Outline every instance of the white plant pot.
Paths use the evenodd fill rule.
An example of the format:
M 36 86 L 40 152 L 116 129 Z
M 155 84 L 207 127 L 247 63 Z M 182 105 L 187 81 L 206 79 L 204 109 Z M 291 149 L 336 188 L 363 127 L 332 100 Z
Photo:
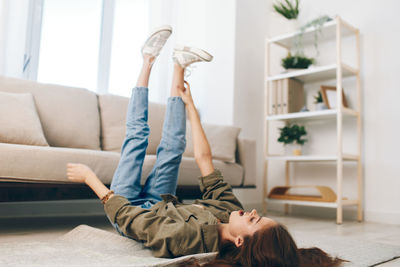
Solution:
M 310 68 L 311 64 L 308 68 L 292 68 L 286 69 L 282 72 L 284 73 L 287 73 L 292 72 L 304 70 Z
M 298 30 L 299 30 L 300 25 L 297 19 L 293 19 L 289 20 L 285 18 L 284 17 L 285 21 L 283 24 L 286 26 L 284 26 L 285 32 L 283 33 L 292 33 Z
M 326 103 L 316 103 L 315 106 L 316 110 L 325 110 L 329 108 L 324 104 Z
M 285 145 L 285 155 L 290 156 L 298 156 L 302 154 L 302 146 L 296 143 L 294 144 L 289 144 Z
M 269 19 L 270 19 L 270 23 L 269 24 L 271 25 L 269 31 L 271 36 L 276 36 L 280 35 L 294 32 L 298 30 L 300 26 L 300 25 L 297 19 L 293 19 L 289 20 L 273 11 L 272 14 Z

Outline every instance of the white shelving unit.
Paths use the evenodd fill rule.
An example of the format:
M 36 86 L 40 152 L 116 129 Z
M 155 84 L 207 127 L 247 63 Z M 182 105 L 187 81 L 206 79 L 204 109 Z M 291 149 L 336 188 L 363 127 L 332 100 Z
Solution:
M 361 152 L 361 91 L 360 76 L 359 72 L 360 68 L 360 45 L 359 30 L 344 21 L 340 17 L 336 17 L 335 19 L 324 24 L 322 28 L 323 41 L 335 41 L 336 45 L 336 63 L 328 65 L 312 67 L 306 69 L 270 76 L 270 55 L 271 45 L 278 45 L 290 51 L 293 47 L 294 41 L 297 36 L 301 34 L 300 31 L 275 37 L 267 40 L 265 50 L 265 73 L 264 138 L 265 142 L 264 153 L 265 157 L 264 176 L 264 213 L 267 213 L 267 203 L 278 203 L 285 204 L 285 212 L 288 212 L 288 205 L 297 205 L 335 208 L 337 213 L 336 222 L 340 225 L 343 221 L 343 206 L 353 205 L 357 205 L 357 215 L 358 221 L 363 221 L 362 200 L 362 194 L 363 190 L 362 179 Z M 278 160 L 285 161 L 286 170 L 285 185 L 290 185 L 290 164 L 294 162 L 332 162 L 336 164 L 336 192 L 337 198 L 336 202 L 325 202 L 307 201 L 272 199 L 268 199 L 268 162 Z M 302 122 L 317 120 L 323 121 L 328 120 L 336 120 L 336 154 L 328 155 L 311 155 L 291 156 L 273 155 L 269 153 L 269 138 L 268 134 L 270 121 Z M 306 83 L 336 79 L 337 97 L 337 108 L 327 110 L 271 115 L 268 114 L 268 108 L 269 98 L 268 93 L 271 82 L 288 78 L 295 78 Z M 346 161 L 354 162 L 357 167 L 357 199 L 347 199 L 343 197 L 343 192 L 342 188 L 343 180 L 343 162 Z M 343 121 L 345 117 L 355 118 L 357 122 L 357 154 L 353 155 L 343 153 Z M 357 106 L 355 110 L 343 107 L 342 98 L 342 79 L 346 77 L 356 77 L 357 89 Z M 356 44 L 357 66 L 354 68 L 342 62 L 342 37 L 355 35 Z M 310 27 L 303 34 L 302 41 L 304 46 L 313 44 L 316 28 Z

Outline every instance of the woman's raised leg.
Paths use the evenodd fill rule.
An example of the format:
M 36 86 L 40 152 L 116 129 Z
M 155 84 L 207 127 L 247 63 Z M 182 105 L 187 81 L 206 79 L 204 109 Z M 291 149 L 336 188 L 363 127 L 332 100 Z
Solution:
M 179 46 L 175 49 L 173 57 L 175 62 L 171 91 L 171 95 L 168 100 L 161 141 L 157 149 L 157 160 L 149 176 L 143 189 L 143 193 L 148 201 L 149 206 L 161 200 L 160 194 L 171 194 L 175 195 L 181 159 L 186 146 L 186 120 L 185 105 L 180 96 L 179 91 L 184 90 L 184 72 L 186 67 L 195 62 L 206 61 L 210 61 L 213 57 L 203 50 Z
M 148 57 L 144 59 L 142 70 L 138 80 L 137 86 L 132 91 L 132 95 L 128 107 L 126 126 L 126 134 L 125 139 L 122 145 L 121 156 L 118 166 L 111 183 L 111 189 L 117 194 L 124 196 L 131 202 L 138 198 L 141 191 L 140 179 L 142 171 L 142 167 L 148 143 L 149 127 L 147 123 L 148 117 L 148 90 L 147 86 L 151 68 L 150 59 L 152 58 Z
M 170 193 L 171 194 L 175 194 L 180 162 L 186 146 L 186 139 L 185 135 L 186 131 L 186 121 L 185 106 L 177 91 L 179 87 L 183 85 L 184 69 L 179 66 L 175 66 L 174 71 L 170 97 L 168 99 L 166 113 L 163 128 L 161 141 L 157 149 L 157 160 L 151 172 L 148 177 L 143 190 L 145 197 L 151 202 L 147 204 L 154 204 L 161 200 L 160 194 Z
M 111 189 L 117 194 L 124 196 L 134 205 L 139 205 L 143 202 L 140 200 L 141 186 L 140 182 L 142 173 L 142 168 L 148 143 L 149 127 L 147 123 L 148 117 L 148 84 L 152 66 L 156 57 L 172 32 L 170 26 L 164 26 L 157 29 L 150 35 L 142 49 L 143 59 L 143 65 L 136 86 L 132 91 L 132 96 L 129 103 L 126 124 L 126 136 L 122 146 L 119 164 L 113 178 L 111 185 Z

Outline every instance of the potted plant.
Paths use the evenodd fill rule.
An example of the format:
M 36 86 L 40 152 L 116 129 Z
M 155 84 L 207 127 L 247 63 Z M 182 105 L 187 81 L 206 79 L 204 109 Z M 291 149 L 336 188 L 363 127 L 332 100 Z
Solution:
M 318 91 L 318 94 L 314 96 L 314 103 L 316 106 L 316 110 L 323 110 L 327 109 L 327 107 L 323 101 L 322 95 L 320 91 Z
M 297 17 L 298 19 L 299 11 L 299 0 L 280 0 L 282 1 L 275 2 L 272 7 L 276 14 L 280 15 L 276 17 L 280 26 L 280 30 L 281 32 L 283 28 L 284 33 L 288 32 L 292 32 L 296 30 L 297 30 L 298 26 Z
M 302 139 L 302 137 L 306 135 L 307 133 L 304 126 L 300 126 L 296 124 L 291 124 L 293 125 L 287 125 L 283 128 L 279 128 L 280 132 L 280 136 L 277 141 L 283 143 L 285 146 L 286 154 L 290 154 L 287 152 L 291 152 L 294 155 L 301 155 L 301 146 L 307 141 L 306 139 Z M 293 149 L 293 145 L 295 146 Z
M 282 65 L 286 70 L 295 69 L 305 69 L 309 67 L 314 61 L 314 59 L 305 57 L 300 54 L 295 54 L 297 55 L 292 56 L 290 52 L 289 52 L 287 56 L 287 57 L 282 59 Z
M 285 0 L 282 2 L 278 2 L 274 4 L 273 3 L 273 7 L 276 12 L 284 17 L 289 20 L 296 20 L 299 14 L 299 0 L 295 0 L 295 4 L 293 4 L 291 0 Z

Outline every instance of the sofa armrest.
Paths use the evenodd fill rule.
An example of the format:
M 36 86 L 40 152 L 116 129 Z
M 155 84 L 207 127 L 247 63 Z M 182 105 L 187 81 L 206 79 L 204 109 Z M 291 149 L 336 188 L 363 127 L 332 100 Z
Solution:
M 256 183 L 256 144 L 255 140 L 253 140 L 242 138 L 238 138 L 237 141 L 236 162 L 242 166 L 244 170 L 244 176 L 242 182 L 242 186 L 255 185 Z

